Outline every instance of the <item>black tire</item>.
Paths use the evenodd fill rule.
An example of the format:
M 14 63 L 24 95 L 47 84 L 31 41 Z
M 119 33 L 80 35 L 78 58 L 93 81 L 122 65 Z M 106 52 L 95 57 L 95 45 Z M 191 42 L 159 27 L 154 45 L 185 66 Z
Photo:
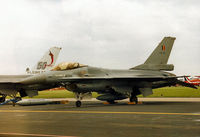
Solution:
M 81 101 L 76 101 L 76 107 L 81 107 L 81 103 L 82 105 Z
M 130 97 L 129 101 L 132 102 L 134 102 L 133 97 Z
M 0 103 L 6 102 L 5 101 L 5 97 L 0 97 Z
M 131 96 L 129 100 L 131 102 L 136 102 L 134 103 L 138 104 L 138 98 L 135 96 Z

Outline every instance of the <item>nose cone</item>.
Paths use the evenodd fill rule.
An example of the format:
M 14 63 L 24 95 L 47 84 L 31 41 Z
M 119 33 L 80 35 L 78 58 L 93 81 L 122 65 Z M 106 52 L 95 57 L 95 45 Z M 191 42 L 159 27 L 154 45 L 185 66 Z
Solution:
M 46 82 L 46 75 L 42 74 L 38 74 L 38 75 L 31 76 L 25 79 L 20 82 L 22 84 L 37 84 Z

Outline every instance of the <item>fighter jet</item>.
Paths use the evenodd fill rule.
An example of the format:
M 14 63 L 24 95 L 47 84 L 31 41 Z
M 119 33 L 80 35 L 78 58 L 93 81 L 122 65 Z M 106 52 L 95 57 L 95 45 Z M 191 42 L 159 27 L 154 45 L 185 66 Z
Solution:
M 0 103 L 5 101 L 6 96 L 9 95 L 13 97 L 15 97 L 17 93 L 16 90 L 18 90 L 14 87 L 12 86 L 18 85 L 13 83 L 17 83 L 15 82 L 22 80 L 28 77 L 30 77 L 37 74 L 42 73 L 49 70 L 53 68 L 56 62 L 61 49 L 62 48 L 56 47 L 51 47 L 44 55 L 35 66 L 31 69 L 27 68 L 26 71 L 27 74 L 21 75 L 0 75 Z
M 187 87 L 196 88 L 196 87 L 188 83 L 183 82 L 178 80 L 179 77 L 173 74 L 165 71 L 172 71 L 175 67 L 171 64 L 167 64 L 168 60 L 175 38 L 173 37 L 165 37 L 159 44 L 153 52 L 148 58 L 145 63 L 129 69 L 123 70 L 119 70 L 100 68 L 81 64 L 76 62 L 72 63 L 62 63 L 57 65 L 50 71 L 40 74 L 29 77 L 17 82 L 3 83 L 2 81 L 0 84 L 0 90 L 6 90 L 19 92 L 21 97 L 29 96 L 31 97 L 37 95 L 39 90 L 49 89 L 61 86 L 66 88 L 66 89 L 75 93 L 77 101 L 76 102 L 76 106 L 79 107 L 82 105 L 81 100 L 86 96 L 91 95 L 91 92 L 96 92 L 100 94 L 97 99 L 102 101 L 106 101 L 110 103 L 115 103 L 116 100 L 120 100 L 124 99 L 129 98 L 130 102 L 134 102 L 137 104 L 138 100 L 137 95 L 147 96 L 153 94 L 152 89 L 168 86 L 172 86 L 177 84 L 177 83 Z
M 193 79 L 188 78 L 190 77 L 185 76 L 184 78 L 184 82 L 187 83 L 189 83 L 196 86 L 200 86 L 200 77 L 198 77 L 198 76 L 193 78 Z

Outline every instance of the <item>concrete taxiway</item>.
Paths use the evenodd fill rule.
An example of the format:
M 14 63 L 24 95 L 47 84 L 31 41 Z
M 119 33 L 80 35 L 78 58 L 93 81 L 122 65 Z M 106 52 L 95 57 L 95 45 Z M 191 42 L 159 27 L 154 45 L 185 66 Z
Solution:
M 128 137 L 132 136 L 141 137 L 154 137 L 159 136 L 166 137 L 170 136 L 175 137 L 190 137 L 188 136 L 196 137 L 200 136 L 200 102 L 168 101 L 145 101 L 141 104 L 137 105 L 129 105 L 124 101 L 111 105 L 105 105 L 98 101 L 84 101 L 81 108 L 76 108 L 73 101 L 71 101 L 67 104 L 56 104 L 33 106 L 19 106 L 13 107 L 9 105 L 1 106 L 0 109 L 0 137 L 23 137 L 27 136 L 66 137 L 74 136 L 85 137 Z

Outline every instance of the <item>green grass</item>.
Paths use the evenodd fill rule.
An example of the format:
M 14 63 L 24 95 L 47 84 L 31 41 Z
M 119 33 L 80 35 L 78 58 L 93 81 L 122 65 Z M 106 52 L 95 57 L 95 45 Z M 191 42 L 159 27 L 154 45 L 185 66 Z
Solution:
M 73 92 L 70 92 L 66 90 L 53 90 L 49 91 L 40 91 L 38 96 L 34 96 L 33 98 L 74 98 L 75 96 Z M 97 97 L 99 95 L 95 92 L 93 92 L 92 95 L 93 97 Z M 30 97 L 25 97 L 28 98 Z
M 189 88 L 185 87 L 167 87 L 163 88 L 155 89 L 154 88 L 153 93 L 155 93 L 147 97 L 200 97 L 200 88 L 196 89 Z M 141 94 L 140 97 L 142 97 Z
M 189 88 L 183 87 L 165 87 L 167 88 L 163 88 L 155 89 L 153 90 L 154 94 L 147 97 L 200 97 L 200 88 L 196 89 Z M 74 98 L 74 94 L 73 93 L 66 90 L 59 90 L 53 91 L 53 90 L 51 91 L 40 91 L 38 96 L 33 97 L 36 98 Z M 97 97 L 98 95 L 97 93 L 93 92 L 93 97 Z M 142 97 L 141 95 L 138 97 Z

